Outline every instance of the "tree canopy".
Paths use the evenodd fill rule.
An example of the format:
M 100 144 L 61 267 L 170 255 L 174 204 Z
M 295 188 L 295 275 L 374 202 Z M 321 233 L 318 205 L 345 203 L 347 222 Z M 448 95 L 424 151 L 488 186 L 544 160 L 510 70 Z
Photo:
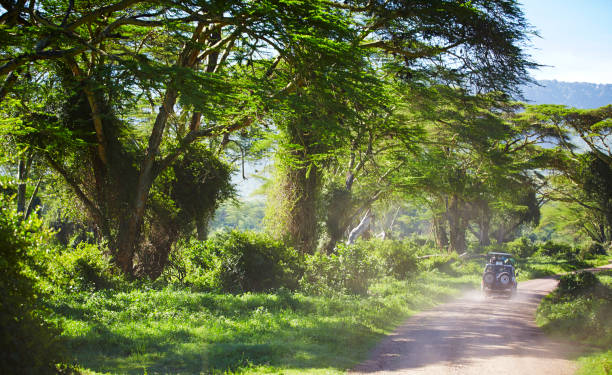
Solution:
M 276 185 L 268 200 L 272 232 L 305 253 L 324 248 L 329 252 L 360 223 L 370 221 L 377 207 L 396 200 L 418 201 L 429 208 L 439 247 L 465 251 L 467 235 L 474 234 L 482 245 L 509 240 L 525 223 L 538 223 L 540 205 L 548 199 L 567 198 L 607 216 L 610 106 L 589 112 L 553 106 L 524 106 L 509 99 L 528 78 L 528 70 L 537 66 L 523 50 L 533 32 L 516 1 L 334 1 L 255 1 L 101 0 L 95 1 L 5 0 L 0 18 L 0 108 L 4 175 L 16 182 L 17 210 L 27 217 L 35 207 L 35 198 L 51 186 L 61 186 L 96 239 L 107 244 L 115 263 L 128 275 L 159 277 L 175 245 L 183 238 L 206 238 L 210 221 L 221 203 L 236 196 L 230 179 L 236 162 L 273 154 Z M 549 177 L 560 173 L 576 191 L 558 188 Z

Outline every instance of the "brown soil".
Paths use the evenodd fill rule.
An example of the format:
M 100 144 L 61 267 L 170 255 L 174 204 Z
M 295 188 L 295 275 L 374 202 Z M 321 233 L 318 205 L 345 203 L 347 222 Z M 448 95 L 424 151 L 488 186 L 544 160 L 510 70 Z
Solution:
M 479 291 L 469 292 L 452 302 L 441 305 L 434 309 L 417 314 L 375 347 L 367 361 L 353 369 L 349 374 L 475 374 L 511 375 L 532 374 L 573 374 L 577 367 L 572 360 L 579 352 L 581 348 L 570 343 L 560 343 L 546 337 L 534 322 L 536 308 L 543 297 L 554 289 L 558 281 L 553 278 L 544 278 L 519 283 L 517 296 L 512 299 L 484 298 Z

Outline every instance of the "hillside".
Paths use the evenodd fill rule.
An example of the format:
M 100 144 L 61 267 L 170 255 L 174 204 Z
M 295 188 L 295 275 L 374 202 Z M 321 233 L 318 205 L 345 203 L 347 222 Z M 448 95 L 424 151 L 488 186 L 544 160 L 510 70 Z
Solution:
M 537 82 L 542 86 L 527 86 L 522 89 L 525 100 L 531 104 L 560 104 L 583 109 L 597 108 L 608 104 L 612 104 L 612 84 L 599 84 L 579 82 L 565 82 L 553 80 L 543 80 Z

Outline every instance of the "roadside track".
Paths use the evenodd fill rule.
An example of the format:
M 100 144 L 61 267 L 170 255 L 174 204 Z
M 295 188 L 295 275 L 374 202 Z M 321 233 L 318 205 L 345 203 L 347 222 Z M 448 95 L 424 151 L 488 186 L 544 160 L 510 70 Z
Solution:
M 481 297 L 480 291 L 470 291 L 453 301 L 415 315 L 375 347 L 367 361 L 354 368 L 349 374 L 422 374 L 440 375 L 457 374 L 474 375 L 489 374 L 500 375 L 545 374 L 556 375 L 573 374 L 577 366 L 571 359 L 580 353 L 580 346 L 555 341 L 545 336 L 535 323 L 535 313 L 540 300 L 554 289 L 559 281 L 555 277 L 550 277 L 520 282 L 517 295 L 512 300 Z M 610 265 L 588 270 L 612 269 Z

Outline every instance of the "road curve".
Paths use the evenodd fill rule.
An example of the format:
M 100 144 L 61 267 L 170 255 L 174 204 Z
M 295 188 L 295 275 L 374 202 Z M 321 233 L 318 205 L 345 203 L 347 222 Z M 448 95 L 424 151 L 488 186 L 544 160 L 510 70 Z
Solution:
M 492 374 L 496 375 L 547 374 L 556 375 L 573 374 L 577 366 L 570 359 L 579 353 L 579 347 L 553 341 L 545 336 L 535 323 L 535 311 L 541 299 L 555 288 L 558 282 L 553 278 L 542 278 L 519 283 L 517 296 L 511 300 L 482 297 L 479 291 L 472 291 L 451 302 L 413 316 L 403 325 L 377 345 L 370 354 L 370 359 L 353 369 L 348 374 L 426 374 L 437 375 L 460 374 L 471 375 Z

